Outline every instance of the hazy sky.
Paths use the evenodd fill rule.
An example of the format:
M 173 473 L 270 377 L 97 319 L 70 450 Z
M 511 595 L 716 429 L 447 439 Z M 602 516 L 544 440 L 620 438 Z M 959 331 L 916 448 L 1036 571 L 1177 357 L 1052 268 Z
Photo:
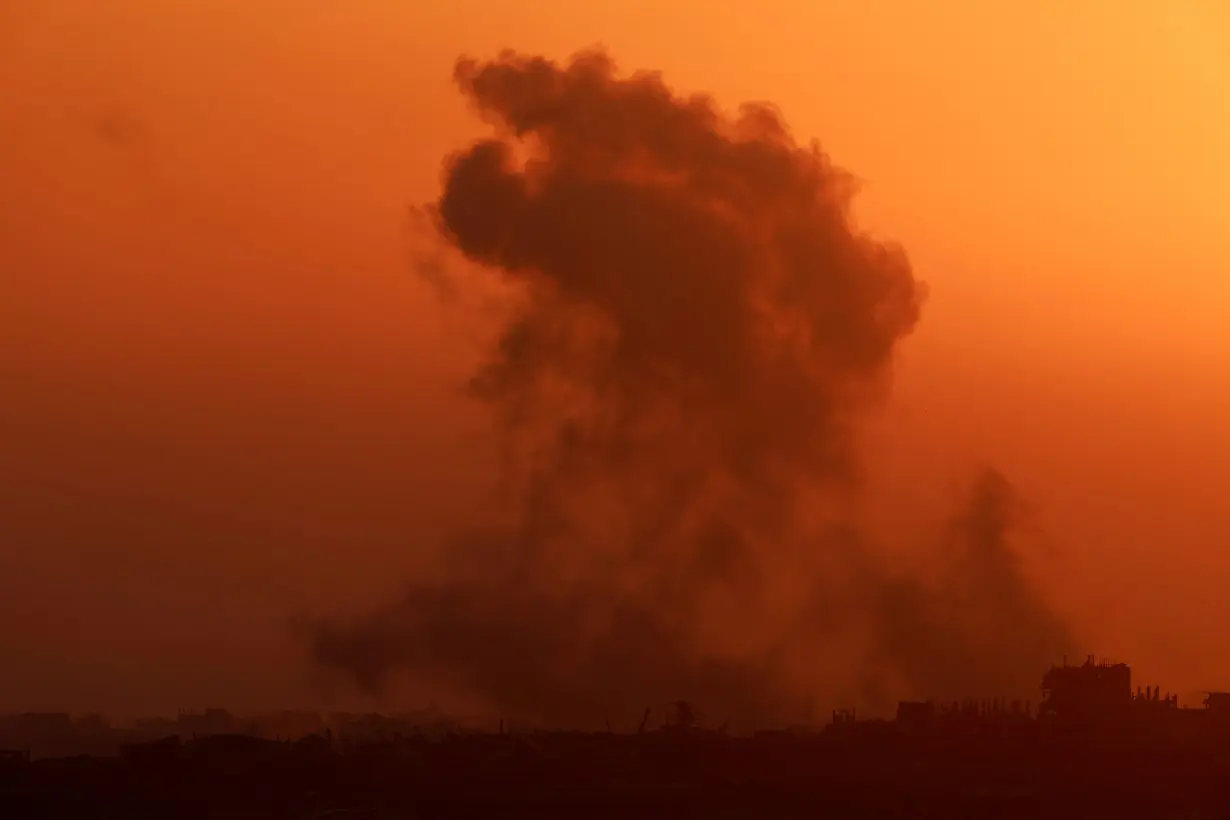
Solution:
M 711 91 L 724 106 L 752 98 L 776 103 L 801 140 L 814 139 L 865 182 L 859 213 L 867 227 L 903 243 L 932 294 L 899 362 L 893 400 L 868 441 L 879 494 L 907 521 L 938 515 L 974 467 L 993 461 L 1034 506 L 1033 569 L 1094 651 L 1132 661 L 1143 676 L 1183 691 L 1230 686 L 1230 551 L 1230 333 L 1223 320 L 1230 298 L 1230 11 L 1219 0 L 1117 0 L 788 2 L 491 0 L 0 0 L 0 658 L 0 707 L 155 711 L 217 703 L 248 707 L 317 699 L 286 622 L 302 608 L 348 606 L 389 594 L 467 498 L 484 467 L 472 417 L 455 393 L 474 350 L 411 271 L 407 207 L 437 195 L 443 157 L 483 131 L 449 80 L 457 56 L 491 57 L 504 47 L 558 58 L 601 42 L 625 70 L 657 69 L 681 92 Z

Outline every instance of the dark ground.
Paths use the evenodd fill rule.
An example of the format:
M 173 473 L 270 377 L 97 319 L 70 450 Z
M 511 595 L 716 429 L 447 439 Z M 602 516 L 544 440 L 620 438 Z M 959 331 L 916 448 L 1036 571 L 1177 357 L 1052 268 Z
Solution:
M 344 748 L 319 737 L 291 744 L 233 736 L 134 747 L 118 758 L 85 757 L 6 762 L 0 768 L 0 818 L 169 818 L 496 818 L 505 817 L 570 818 L 977 818 L 1230 818 L 1230 732 L 1153 727 L 1092 732 L 1030 724 L 908 729 L 892 724 L 859 726 L 803 736 L 776 734 L 741 739 L 695 733 L 463 735 L 436 741 L 413 737 Z

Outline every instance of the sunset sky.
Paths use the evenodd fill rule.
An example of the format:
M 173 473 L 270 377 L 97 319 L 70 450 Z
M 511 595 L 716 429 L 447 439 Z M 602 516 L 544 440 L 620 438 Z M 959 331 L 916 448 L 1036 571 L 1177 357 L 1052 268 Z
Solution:
M 1089 647 L 1184 695 L 1230 685 L 1230 406 L 1230 40 L 1230 7 L 1222 0 L 932 0 L 621 0 L 350 0 L 0 0 L 0 661 L 0 708 L 152 712 L 220 703 L 240 708 L 319 703 L 321 696 L 288 624 L 301 611 L 355 606 L 394 593 L 451 519 L 462 514 L 486 468 L 476 415 L 457 392 L 476 354 L 469 337 L 413 271 L 408 207 L 438 196 L 443 159 L 486 131 L 450 80 L 458 56 L 493 57 L 504 47 L 558 59 L 600 43 L 625 71 L 658 70 L 680 93 L 708 92 L 729 109 L 748 99 L 775 103 L 801 143 L 813 139 L 864 183 L 857 214 L 868 231 L 902 242 L 930 293 L 919 329 L 904 343 L 890 401 L 867 436 L 874 495 L 886 511 L 921 526 L 942 516 L 973 469 L 990 462 L 1007 474 L 1032 507 L 1026 563 Z

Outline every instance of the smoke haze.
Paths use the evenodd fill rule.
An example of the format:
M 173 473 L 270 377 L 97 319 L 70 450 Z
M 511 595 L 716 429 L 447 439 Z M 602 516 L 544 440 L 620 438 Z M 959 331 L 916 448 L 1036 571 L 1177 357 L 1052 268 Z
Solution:
M 458 61 L 455 83 L 496 134 L 448 158 L 441 197 L 429 210 L 439 237 L 470 264 L 449 268 L 495 278 L 515 296 L 469 391 L 497 424 L 504 465 L 499 494 L 449 544 L 434 572 L 415 579 L 403 601 L 356 619 L 316 624 L 314 658 L 377 693 L 399 675 L 463 694 L 508 717 L 557 724 L 589 724 L 678 697 L 745 724 L 808 719 L 837 699 L 882 710 L 897 696 L 1029 695 L 1044 664 L 1069 648 L 1066 626 L 1028 586 L 1009 540 L 1018 510 L 1012 487 L 994 470 L 981 477 L 920 571 L 894 570 L 857 519 L 863 483 L 859 429 L 886 395 L 895 352 L 919 321 L 925 293 L 903 249 L 862 232 L 850 214 L 857 183 L 816 145 L 799 146 L 773 106 L 748 105 L 729 118 L 706 96 L 679 97 L 653 72 L 621 78 L 606 53 L 591 50 L 565 64 L 507 52 L 492 62 Z
M 1227 8 L 1214 4 L 933 3 L 818 0 L 0 0 L 0 710 L 175 714 L 176 708 L 397 710 L 446 694 L 495 701 L 534 656 L 506 643 L 513 672 L 461 654 L 466 635 L 425 657 L 423 611 L 398 606 L 409 593 L 509 618 L 506 595 L 523 594 L 527 619 L 562 609 L 601 613 L 617 589 L 630 614 L 650 607 L 636 653 L 680 643 L 685 672 L 720 661 L 756 679 L 748 698 L 777 698 L 787 708 L 886 700 L 896 691 L 998 694 L 997 668 L 959 660 L 980 653 L 985 634 L 970 589 L 989 599 L 994 584 L 965 584 L 980 466 L 992 463 L 1028 503 L 1004 505 L 1003 574 L 1042 592 L 1077 633 L 1078 649 L 1131 662 L 1140 680 L 1187 693 L 1230 688 L 1230 110 L 1225 106 Z M 690 308 L 634 308 L 636 269 L 604 282 L 468 260 L 441 210 L 442 159 L 484 137 L 508 144 L 532 205 L 542 180 L 567 178 L 525 169 L 527 160 L 568 156 L 585 171 L 585 149 L 554 145 L 495 116 L 449 81 L 459 53 L 490 57 L 511 42 L 529 54 L 565 59 L 580 44 L 603 42 L 626 69 L 658 68 L 678 97 L 699 89 L 732 117 L 713 116 L 714 130 L 743 143 L 774 142 L 755 118 L 738 127 L 737 102 L 769 98 L 784 112 L 800 144 L 817 134 L 826 152 L 865 182 L 852 202 L 859 227 L 908 248 L 912 276 L 930 286 L 920 319 L 883 365 L 814 377 L 800 356 L 835 350 L 832 340 L 803 341 L 814 301 L 773 292 L 764 278 L 719 283 L 725 290 L 675 287 L 695 280 L 675 272 L 658 289 Z M 721 204 L 742 177 L 712 164 L 701 181 L 684 182 L 695 152 L 625 160 L 595 181 L 612 187 L 629 177 L 650 191 L 714 204 L 722 248 L 785 246 L 763 234 L 754 242 L 726 226 L 784 224 L 761 204 L 751 216 Z M 646 705 L 700 694 L 699 686 L 598 686 L 564 643 L 553 668 L 540 661 L 539 701 L 516 711 L 584 711 L 546 693 L 583 680 L 586 697 L 613 697 L 632 714 L 611 724 L 634 727 Z M 363 690 L 345 668 L 307 661 L 287 613 L 329 615 L 333 635 L 399 633 L 367 676 L 384 684 Z M 498 337 L 555 298 L 564 318 L 546 334 L 568 363 L 541 355 L 504 362 Z M 718 340 L 745 339 L 753 315 L 753 355 L 776 343 L 773 367 L 700 371 Z M 414 202 L 432 230 L 412 235 L 436 268 L 408 265 L 406 208 Z M 706 320 L 748 281 L 765 306 Z M 737 204 L 790 189 L 797 160 L 773 187 L 757 176 Z M 631 121 L 589 130 L 610 143 L 647 134 Z M 558 438 L 565 400 L 575 403 L 577 446 Z M 778 406 L 767 399 L 807 369 L 799 399 Z M 814 384 L 840 393 L 821 411 L 802 406 Z M 560 530 L 534 547 L 510 547 L 512 533 Z M 761 274 L 785 282 L 798 264 L 779 259 Z M 1018 647 L 1051 630 L 1005 627 Z M 642 389 L 654 350 L 671 355 Z M 530 487 L 546 499 L 526 526 Z M 702 541 L 715 546 L 707 562 L 688 558 Z

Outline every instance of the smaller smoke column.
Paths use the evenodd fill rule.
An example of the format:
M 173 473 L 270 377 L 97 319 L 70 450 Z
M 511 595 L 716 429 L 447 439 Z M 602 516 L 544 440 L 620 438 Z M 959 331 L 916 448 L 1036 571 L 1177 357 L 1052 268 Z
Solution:
M 887 581 L 882 572 L 872 574 L 877 603 L 879 644 L 882 657 L 895 670 L 907 691 L 947 700 L 973 696 L 1034 696 L 1041 672 L 1073 646 L 1068 626 L 1039 596 L 1027 580 L 1010 540 L 1024 513 L 1019 497 L 1005 477 L 995 470 L 985 470 L 974 483 L 963 508 L 950 521 L 944 541 L 935 552 L 936 560 L 947 562 L 946 571 L 934 582 L 903 578 Z

